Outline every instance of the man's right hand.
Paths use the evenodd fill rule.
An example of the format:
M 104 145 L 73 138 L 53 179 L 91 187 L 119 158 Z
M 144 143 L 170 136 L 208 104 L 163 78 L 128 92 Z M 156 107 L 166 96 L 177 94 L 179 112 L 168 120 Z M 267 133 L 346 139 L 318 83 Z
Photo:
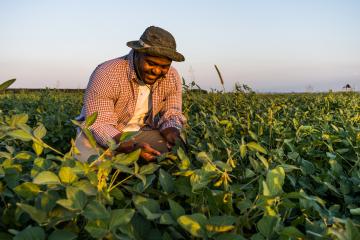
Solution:
M 136 143 L 135 141 L 131 140 L 129 141 L 128 141 L 121 143 L 117 150 L 119 152 L 125 153 L 129 153 L 136 150 L 140 148 L 141 150 L 140 157 L 147 161 L 150 161 L 155 160 L 156 156 L 159 156 L 161 153 L 158 151 L 154 149 L 147 143 Z
M 138 148 L 141 148 L 141 152 L 140 155 L 144 160 L 149 161 L 155 160 L 155 158 L 161 154 L 161 153 L 153 148 L 147 143 L 141 143 L 137 144 Z

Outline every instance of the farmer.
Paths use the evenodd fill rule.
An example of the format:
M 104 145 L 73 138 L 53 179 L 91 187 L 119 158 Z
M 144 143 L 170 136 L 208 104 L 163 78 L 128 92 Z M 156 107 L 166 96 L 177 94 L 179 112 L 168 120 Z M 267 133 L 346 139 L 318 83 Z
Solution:
M 180 131 L 185 121 L 182 111 L 182 88 L 180 76 L 171 65 L 172 61 L 180 62 L 185 60 L 184 56 L 176 51 L 176 43 L 174 37 L 167 31 L 159 27 L 151 26 L 144 31 L 139 40 L 127 42 L 127 46 L 133 49 L 127 55 L 104 62 L 95 69 L 90 78 L 84 97 L 84 104 L 80 115 L 77 119 L 83 121 L 88 116 L 96 112 L 98 113 L 96 121 L 89 127 L 98 145 L 106 148 L 111 138 L 118 144 L 123 133 L 134 131 L 135 135 L 131 140 L 121 143 L 116 152 L 127 153 L 141 148 L 140 156 L 145 160 L 150 161 L 173 146 L 180 135 Z M 97 151 L 91 145 L 84 133 L 79 132 L 75 144 L 81 153 L 76 157 L 81 161 L 87 161 L 91 155 L 96 155 Z

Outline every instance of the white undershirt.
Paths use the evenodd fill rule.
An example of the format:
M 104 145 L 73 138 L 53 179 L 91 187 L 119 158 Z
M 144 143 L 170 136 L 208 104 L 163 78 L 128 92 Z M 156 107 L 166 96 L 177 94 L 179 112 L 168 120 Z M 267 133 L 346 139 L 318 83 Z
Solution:
M 130 119 L 128 123 L 123 130 L 123 132 L 137 131 L 141 130 L 139 129 L 144 126 L 145 122 L 145 120 L 152 106 L 150 90 L 150 86 L 143 84 L 144 85 L 139 85 L 138 92 L 138 96 L 137 100 L 133 117 Z

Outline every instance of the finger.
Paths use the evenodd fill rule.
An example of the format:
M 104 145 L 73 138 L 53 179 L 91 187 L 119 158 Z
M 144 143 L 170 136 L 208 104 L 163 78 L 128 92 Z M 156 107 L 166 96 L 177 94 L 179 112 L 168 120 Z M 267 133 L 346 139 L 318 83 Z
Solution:
M 152 154 L 145 152 L 140 154 L 142 158 L 146 160 L 147 161 L 151 161 L 155 159 L 155 155 L 154 157 Z
M 147 152 L 154 155 L 158 156 L 162 154 L 161 153 L 153 148 L 148 144 L 145 144 L 143 149 Z

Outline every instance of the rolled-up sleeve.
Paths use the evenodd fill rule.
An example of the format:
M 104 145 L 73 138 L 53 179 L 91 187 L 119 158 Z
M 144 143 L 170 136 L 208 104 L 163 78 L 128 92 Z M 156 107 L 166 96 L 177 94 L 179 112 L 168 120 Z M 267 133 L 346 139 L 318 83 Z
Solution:
M 121 133 L 116 127 L 117 123 L 117 116 L 114 110 L 115 106 L 116 99 L 115 88 L 115 82 L 109 76 L 106 70 L 100 65 L 95 69 L 90 78 L 90 80 L 85 93 L 84 102 L 83 112 L 86 117 L 96 112 L 98 113 L 96 121 L 89 128 L 98 143 L 103 146 L 107 146 L 108 141 L 116 136 Z
M 174 68 L 169 76 L 171 81 L 175 85 L 170 89 L 172 89 L 166 97 L 165 99 L 164 106 L 162 110 L 162 115 L 159 121 L 160 131 L 170 127 L 174 127 L 180 130 L 186 121 L 185 117 L 182 113 L 182 85 L 180 77 L 177 71 Z

